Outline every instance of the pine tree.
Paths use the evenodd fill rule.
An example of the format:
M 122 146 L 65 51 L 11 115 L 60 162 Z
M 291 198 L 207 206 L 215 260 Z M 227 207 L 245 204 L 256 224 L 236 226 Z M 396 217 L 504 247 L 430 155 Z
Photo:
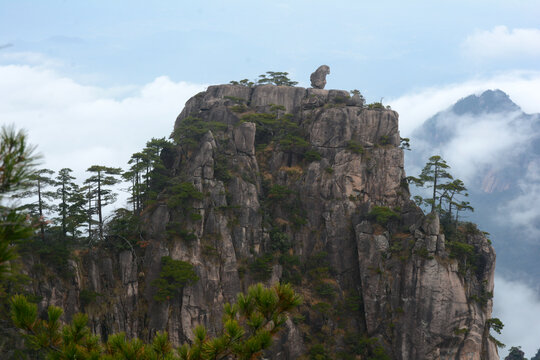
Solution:
M 5 273 L 9 272 L 10 267 L 8 262 L 16 257 L 13 245 L 18 240 L 31 236 L 32 230 L 29 225 L 25 216 L 4 204 L 5 197 L 10 195 L 17 191 L 25 189 L 30 183 L 30 178 L 34 175 L 37 158 L 34 154 L 35 148 L 27 144 L 26 136 L 25 132 L 21 131 L 16 132 L 13 127 L 2 127 L 0 131 L 0 280 Z
M 422 200 L 427 204 L 431 206 L 431 212 L 434 212 L 438 208 L 437 203 L 440 198 L 442 189 L 449 184 L 448 182 L 444 183 L 442 182 L 444 179 L 453 180 L 452 175 L 446 170 L 451 167 L 440 156 L 436 155 L 430 157 L 418 178 L 410 177 L 409 179 L 418 186 L 423 187 L 433 187 L 432 198 Z
M 525 355 L 520 346 L 516 347 L 511 347 L 510 351 L 508 356 L 505 357 L 505 360 L 526 360 L 524 356 Z
M 45 212 L 50 212 L 55 208 L 53 203 L 48 201 L 52 201 L 55 197 L 55 193 L 52 191 L 47 191 L 46 188 L 50 186 L 55 186 L 56 182 L 51 177 L 54 173 L 54 171 L 47 169 L 40 169 L 30 176 L 28 176 L 29 183 L 27 189 L 14 195 L 14 198 L 32 198 L 37 197 L 37 201 L 23 205 L 20 209 L 23 210 L 28 211 L 30 215 L 38 219 L 40 230 L 40 237 L 43 242 L 45 239 L 45 228 L 46 224 L 45 217 Z
M 16 192 L 24 189 L 30 181 L 30 177 L 34 174 L 37 158 L 34 153 L 35 148 L 27 144 L 26 135 L 23 131 L 15 131 L 13 127 L 2 127 L 0 131 L 0 355 L 7 358 L 11 356 L 11 347 L 20 337 L 9 320 L 8 298 L 20 287 L 20 277 L 11 266 L 11 261 L 17 257 L 15 244 L 33 237 L 34 230 L 29 223 L 27 217 L 19 211 L 10 207 L 6 203 L 6 199 Z
M 467 210 L 474 211 L 469 202 L 464 201 L 457 198 L 461 196 L 468 197 L 467 189 L 464 184 L 462 180 L 456 179 L 451 182 L 441 185 L 440 188 L 442 192 L 440 196 L 439 203 L 439 208 L 450 221 L 452 220 L 452 210 L 455 209 L 456 210 L 455 217 L 455 222 L 457 225 L 459 212 Z M 443 202 L 448 206 L 444 209 Z
M 70 324 L 62 325 L 59 319 L 63 312 L 61 308 L 50 306 L 48 310 L 48 318 L 44 320 L 38 318 L 37 306 L 31 303 L 23 296 L 17 295 L 12 298 L 11 314 L 14 324 L 22 331 L 27 347 L 39 350 L 50 359 L 103 359 L 174 360 L 261 359 L 264 350 L 271 346 L 273 339 L 284 326 L 289 313 L 301 304 L 301 299 L 294 291 L 290 285 L 275 284 L 271 289 L 259 284 L 249 287 L 247 294 L 238 294 L 236 303 L 224 305 L 223 329 L 214 337 L 210 336 L 203 326 L 196 327 L 193 331 L 195 338 L 192 344 L 185 344 L 175 351 L 166 333 L 157 333 L 153 338 L 151 343 L 147 345 L 138 338 L 127 340 L 124 332 L 109 336 L 107 343 L 102 344 L 97 336 L 92 335 L 87 325 L 88 317 L 83 314 L 76 314 Z
M 68 227 L 68 218 L 70 214 L 69 212 L 71 204 L 70 201 L 74 195 L 78 190 L 78 185 L 74 183 L 75 177 L 71 176 L 72 169 L 67 168 L 62 168 L 59 172 L 56 178 L 58 187 L 56 192 L 57 198 L 60 202 L 58 205 L 59 220 L 61 227 L 62 238 L 65 240 L 67 235 Z
M 118 177 L 122 174 L 122 170 L 118 168 L 107 167 L 98 165 L 94 165 L 87 169 L 87 171 L 93 174 L 90 178 L 86 179 L 85 184 L 89 184 L 91 187 L 88 193 L 93 195 L 89 199 L 91 205 L 91 198 L 95 198 L 95 210 L 98 215 L 98 221 L 99 239 L 103 241 L 103 208 L 108 205 L 113 204 L 116 200 L 117 194 L 110 189 L 110 187 L 116 185 L 121 181 Z

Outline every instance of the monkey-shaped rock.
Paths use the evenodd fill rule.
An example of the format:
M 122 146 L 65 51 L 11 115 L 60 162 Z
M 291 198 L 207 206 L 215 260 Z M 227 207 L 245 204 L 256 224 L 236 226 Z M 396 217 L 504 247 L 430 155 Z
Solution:
M 310 78 L 311 82 L 311 86 L 314 88 L 320 89 L 324 89 L 324 88 L 326 84 L 326 76 L 331 73 L 330 72 L 330 67 L 326 65 L 320 65 L 322 66 L 318 67 L 316 71 L 311 74 Z

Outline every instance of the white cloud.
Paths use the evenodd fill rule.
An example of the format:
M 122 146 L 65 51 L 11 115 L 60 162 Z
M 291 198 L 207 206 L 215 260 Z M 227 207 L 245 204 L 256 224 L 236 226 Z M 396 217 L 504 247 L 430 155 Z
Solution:
M 400 131 L 403 136 L 409 137 L 414 130 L 430 117 L 452 105 L 460 99 L 472 94 L 478 94 L 489 89 L 499 89 L 507 93 L 513 101 L 521 107 L 526 113 L 540 113 L 540 103 L 537 98 L 540 93 L 540 72 L 529 72 L 516 71 L 509 72 L 485 79 L 476 79 L 464 82 L 437 87 L 428 88 L 406 94 L 398 98 L 387 101 L 400 115 Z
M 81 180 L 88 176 L 84 171 L 93 164 L 100 164 L 108 166 L 124 167 L 132 154 L 142 149 L 151 137 L 168 137 L 173 128 L 174 121 L 188 99 L 198 92 L 204 89 L 205 85 L 175 82 L 164 76 L 142 86 L 130 86 L 123 88 L 105 88 L 84 85 L 45 66 L 15 65 L 0 66 L 0 125 L 11 124 L 27 130 L 30 143 L 37 145 L 39 151 L 43 156 L 43 166 L 58 170 L 64 167 L 68 167 L 74 170 L 74 175 Z
M 433 148 L 432 144 L 427 143 L 422 139 L 412 138 L 413 151 L 417 154 L 422 154 L 423 160 L 434 154 L 440 154 L 452 168 L 452 173 L 467 184 L 472 184 L 478 174 L 483 174 L 488 169 L 495 171 L 500 170 L 512 163 L 518 154 L 528 150 L 523 144 L 530 143 L 532 134 L 530 121 L 521 117 L 519 112 L 506 114 L 484 114 L 480 116 L 464 115 L 457 115 L 449 111 L 443 116 L 439 117 L 437 123 L 439 128 L 443 131 L 454 135 L 450 140 L 438 148 Z
M 531 204 L 536 204 L 540 203 L 540 160 L 537 159 L 529 163 L 525 176 L 519 180 L 518 185 L 521 191 L 521 195 L 517 196 L 502 206 L 498 213 L 501 220 L 508 219 L 515 226 L 523 227 L 526 233 L 532 238 L 538 238 L 540 235 L 540 230 L 538 226 L 540 223 L 540 208 L 536 206 L 531 206 Z
M 517 28 L 510 30 L 505 26 L 497 26 L 490 30 L 478 30 L 466 38 L 462 45 L 465 54 L 476 59 L 505 58 L 509 58 L 540 57 L 540 29 L 532 28 L 527 29 Z
M 514 280 L 510 281 L 500 276 L 496 276 L 495 281 L 493 317 L 498 317 L 505 325 L 501 335 L 494 333 L 495 337 L 508 346 L 500 352 L 502 360 L 506 355 L 511 346 L 521 346 L 527 358 L 534 356 L 540 347 L 540 300 L 537 293 L 531 288 L 525 284 Z

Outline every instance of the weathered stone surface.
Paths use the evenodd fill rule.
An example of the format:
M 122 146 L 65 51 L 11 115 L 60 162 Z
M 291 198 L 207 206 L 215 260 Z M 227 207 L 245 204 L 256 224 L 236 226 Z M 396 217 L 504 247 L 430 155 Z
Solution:
M 439 235 L 440 231 L 440 223 L 439 216 L 435 213 L 429 213 L 425 218 L 422 225 L 422 229 L 424 230 L 426 234 L 431 235 Z
M 491 317 L 492 302 L 485 296 L 493 290 L 495 253 L 482 233 L 469 235 L 465 241 L 475 247 L 478 259 L 478 269 L 464 278 L 459 260 L 448 256 L 438 217 L 424 214 L 410 199 L 405 179 L 403 152 L 399 147 L 398 114 L 390 110 L 370 110 L 350 101 L 347 91 L 299 88 L 267 85 L 250 88 L 238 85 L 218 85 L 188 100 L 175 126 L 188 116 L 195 116 L 206 122 L 221 122 L 227 125 L 224 130 L 204 134 L 198 145 L 188 151 L 180 147 L 165 154 L 167 170 L 178 180 L 192 183 L 205 197 L 189 204 L 198 216 L 186 217 L 179 210 L 168 208 L 165 193 L 161 194 L 156 204 L 145 211 L 144 219 L 147 247 L 136 253 L 130 250 L 114 254 L 91 251 L 74 264 L 77 276 L 70 284 L 41 283 L 36 291 L 44 297 L 40 306 L 72 304 L 68 317 L 81 308 L 77 296 L 83 288 L 103 294 L 88 309 L 93 330 L 105 336 L 115 331 L 122 331 L 148 339 L 156 331 L 167 330 L 172 341 L 177 344 L 193 339 L 192 328 L 203 323 L 212 335 L 219 330 L 223 304 L 234 300 L 237 293 L 260 280 L 249 265 L 265 254 L 274 255 L 265 282 L 283 280 L 289 270 L 280 257 L 285 253 L 299 258 L 300 284 L 296 287 L 305 297 L 306 304 L 301 308 L 302 322 L 287 321 L 287 327 L 267 357 L 274 359 L 296 359 L 307 353 L 312 345 L 310 327 L 325 331 L 323 338 L 333 339 L 326 345 L 334 351 L 345 349 L 343 329 L 377 338 L 392 359 L 404 360 L 427 359 L 498 359 L 495 347 L 488 337 L 484 323 Z M 243 98 L 247 113 L 269 112 L 273 104 L 283 106 L 278 115 L 291 114 L 290 119 L 297 124 L 309 146 L 321 158 L 309 161 L 295 151 L 283 151 L 279 142 L 256 147 L 257 124 L 240 120 L 243 114 L 230 108 Z M 183 289 L 181 294 L 166 302 L 156 302 L 152 281 L 158 277 L 163 255 L 189 262 L 195 266 L 199 281 Z M 367 215 L 376 204 L 400 211 L 400 219 L 384 227 Z M 343 316 L 331 309 L 323 316 L 317 306 L 334 300 L 330 307 L 342 308 L 350 299 L 357 299 L 358 307 Z M 189 241 L 167 230 L 172 223 L 179 223 L 196 238 Z M 312 270 L 305 270 L 315 259 L 316 269 L 326 276 L 314 285 L 309 283 Z M 334 299 L 316 297 L 319 284 L 332 288 Z M 270 189 L 277 184 L 288 191 L 284 197 L 269 196 Z M 277 229 L 288 244 L 278 244 L 273 233 Z M 229 174 L 217 173 L 217 167 L 228 169 Z M 484 296 L 484 305 L 472 300 Z M 276 246 L 289 246 L 275 251 Z
M 330 70 L 329 66 L 325 65 L 321 65 L 316 71 L 312 73 L 310 77 L 311 85 L 313 88 L 320 89 L 324 89 L 324 88 L 326 84 L 326 77 L 329 73 L 330 75 Z

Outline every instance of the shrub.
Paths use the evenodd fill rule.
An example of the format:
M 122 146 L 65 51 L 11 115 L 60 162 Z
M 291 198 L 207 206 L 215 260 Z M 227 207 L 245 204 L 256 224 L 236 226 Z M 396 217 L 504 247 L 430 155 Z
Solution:
M 243 104 L 237 104 L 231 107 L 231 111 L 235 112 L 236 113 L 243 113 L 247 111 L 249 109 Z
M 270 279 L 272 272 L 272 268 L 273 256 L 270 254 L 266 254 L 254 259 L 249 266 L 249 268 L 254 278 L 259 281 L 266 281 Z
M 184 240 L 189 242 L 193 241 L 197 239 L 197 237 L 194 233 L 189 231 L 185 228 L 185 224 L 181 222 L 171 222 L 166 225 L 166 230 L 167 234 L 173 236 L 175 235 L 180 237 Z
M 383 226 L 387 225 L 389 221 L 394 220 L 399 220 L 399 215 L 388 207 L 380 206 L 374 206 L 368 214 L 368 218 L 375 221 L 379 224 Z
M 301 265 L 300 259 L 298 256 L 287 253 L 283 253 L 279 258 L 279 262 L 282 266 L 282 276 L 281 281 L 285 283 L 292 283 L 290 284 L 300 285 L 302 280 L 302 275 L 298 267 Z
M 387 355 L 384 349 L 380 344 L 378 339 L 375 337 L 370 338 L 366 336 L 355 333 L 346 333 L 344 337 L 344 341 L 349 351 L 357 355 L 360 355 L 362 359 L 377 360 L 391 360 L 390 356 Z
M 194 200 L 202 200 L 204 196 L 201 192 L 197 190 L 193 184 L 189 182 L 182 182 L 175 184 L 168 189 L 171 194 L 172 194 L 169 198 L 167 203 L 169 207 L 173 208 L 190 209 L 190 202 Z
M 86 289 L 82 289 L 79 294 L 79 299 L 81 306 L 83 309 L 93 302 L 94 302 L 97 297 L 102 295 L 94 291 Z
M 255 83 L 254 82 L 247 79 L 243 79 L 239 81 L 230 81 L 230 84 L 235 85 L 240 85 L 249 87 L 253 87 Z
M 272 201 L 279 201 L 287 199 L 294 192 L 287 187 L 283 185 L 274 184 L 270 189 L 268 194 L 268 198 Z
M 383 102 L 373 102 L 375 103 L 368 104 L 367 107 L 368 109 L 373 110 L 384 110 L 385 108 L 385 106 L 381 103 Z
M 273 251 L 280 251 L 284 253 L 285 252 L 291 248 L 291 242 L 288 236 L 277 228 L 278 227 L 275 227 L 271 229 L 270 234 L 270 238 L 271 242 L 270 245 L 270 249 Z
M 214 132 L 218 131 L 222 131 L 228 128 L 226 124 L 219 122 L 213 122 L 205 121 L 200 118 L 189 116 L 180 122 L 179 126 L 173 131 L 172 137 L 177 144 L 184 145 L 191 148 L 197 145 L 201 139 L 203 135 L 210 131 Z
M 272 84 L 280 86 L 294 86 L 299 83 L 295 81 L 291 81 L 288 77 L 288 72 L 279 72 L 267 71 L 266 74 L 259 75 L 259 80 L 256 82 L 259 84 Z
M 379 144 L 382 145 L 389 145 L 390 143 L 390 139 L 388 135 L 383 135 L 381 136 L 380 136 L 379 140 Z
M 302 155 L 306 152 L 310 145 L 306 140 L 299 136 L 289 134 L 284 136 L 279 142 L 280 147 L 283 151 Z
M 158 278 L 152 282 L 152 285 L 157 287 L 158 289 L 154 299 L 158 301 L 162 301 L 169 300 L 170 298 L 180 294 L 183 288 L 187 285 L 194 283 L 199 279 L 192 264 L 179 260 L 175 260 L 168 256 L 161 257 L 161 270 Z
M 320 283 L 322 284 L 317 285 L 315 289 L 318 295 L 325 298 L 329 299 L 333 299 L 335 296 L 335 292 L 336 292 L 333 286 L 329 284 L 325 283 Z
M 242 104 L 246 102 L 246 99 L 238 97 L 232 96 L 224 96 L 224 99 L 229 100 L 236 104 Z
M 310 162 L 317 161 L 321 160 L 321 155 L 318 151 L 314 150 L 308 150 L 303 155 L 306 160 L 306 161 Z
M 363 154 L 364 150 L 362 145 L 357 141 L 353 140 L 351 140 L 347 142 L 347 144 L 346 149 L 354 153 L 359 154 Z
M 229 169 L 229 166 L 226 155 L 220 153 L 218 154 L 217 154 L 214 160 L 214 177 L 219 180 L 224 182 L 225 183 L 232 179 L 234 177 L 233 176 Z
M 309 359 L 312 360 L 330 360 L 332 359 L 327 352 L 326 348 L 321 344 L 315 344 L 311 346 L 309 353 Z

